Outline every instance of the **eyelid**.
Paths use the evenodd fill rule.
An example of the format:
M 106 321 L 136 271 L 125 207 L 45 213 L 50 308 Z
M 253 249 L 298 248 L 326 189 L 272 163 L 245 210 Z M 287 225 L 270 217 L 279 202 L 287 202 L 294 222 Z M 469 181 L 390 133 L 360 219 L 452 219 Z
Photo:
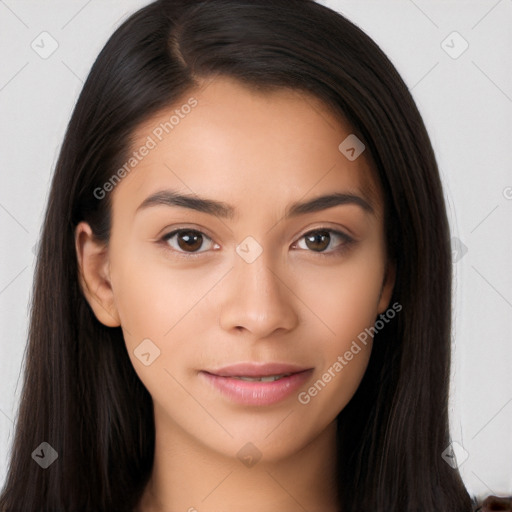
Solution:
M 296 235 L 297 240 L 313 232 L 326 231 L 337 234 L 348 239 L 356 239 L 350 233 L 350 231 L 339 226 L 334 227 L 324 224 L 319 224 L 321 225 L 306 228 L 306 229 L 299 232 L 299 235 Z

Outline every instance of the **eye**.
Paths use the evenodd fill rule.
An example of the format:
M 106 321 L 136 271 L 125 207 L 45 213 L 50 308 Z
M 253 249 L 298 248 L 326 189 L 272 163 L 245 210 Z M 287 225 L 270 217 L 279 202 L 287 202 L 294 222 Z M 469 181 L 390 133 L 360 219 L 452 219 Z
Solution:
M 347 250 L 354 241 L 351 237 L 342 232 L 327 228 L 319 228 L 303 235 L 300 240 L 304 240 L 306 247 L 300 247 L 298 242 L 294 244 L 293 248 L 297 247 L 319 253 L 325 256 L 335 255 Z M 332 245 L 332 241 L 338 239 L 338 245 L 337 243 L 333 249 Z M 325 250 L 330 247 L 331 248 L 330 252 Z
M 303 235 L 300 240 L 304 240 L 306 247 L 301 247 L 299 242 L 295 243 L 292 248 L 298 247 L 325 256 L 337 255 L 348 249 L 355 241 L 345 233 L 328 228 L 318 228 Z M 219 249 L 219 245 L 214 243 L 212 239 L 202 232 L 191 228 L 182 228 L 174 230 L 163 236 L 161 240 L 173 250 L 178 253 L 190 256 L 194 256 L 207 251 L 214 247 Z M 337 244 L 333 244 L 333 241 L 339 240 Z M 205 241 L 207 241 L 207 247 L 204 248 Z M 326 250 L 330 247 L 331 250 Z
M 201 232 L 193 229 L 178 229 L 167 234 L 162 237 L 162 241 L 164 241 L 174 250 L 178 252 L 191 254 L 204 252 L 208 250 L 208 248 L 204 251 L 197 250 L 202 247 L 205 240 L 207 240 L 212 243 L 214 242 L 208 236 Z

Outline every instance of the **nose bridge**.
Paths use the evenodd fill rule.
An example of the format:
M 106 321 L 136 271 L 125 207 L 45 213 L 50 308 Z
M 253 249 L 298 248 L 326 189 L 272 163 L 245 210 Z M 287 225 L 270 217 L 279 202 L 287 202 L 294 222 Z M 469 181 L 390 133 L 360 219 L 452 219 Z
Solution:
M 291 293 L 286 285 L 278 267 L 275 256 L 270 250 L 265 250 L 255 238 L 248 236 L 236 248 L 233 270 L 230 274 L 229 282 L 220 313 L 220 322 L 222 327 L 228 330 L 242 327 L 259 337 L 267 336 L 278 328 L 291 329 L 297 321 L 297 316 L 295 311 Z
M 260 254 L 253 259 L 247 260 L 240 256 L 241 261 L 238 261 L 235 266 L 235 270 L 244 284 L 244 288 L 255 297 L 265 298 L 268 300 L 277 300 L 281 297 L 282 277 L 279 276 L 279 271 L 272 256 L 271 252 L 262 250 Z M 253 255 L 256 249 L 251 248 L 247 254 Z M 241 245 L 238 246 L 237 251 L 241 249 Z

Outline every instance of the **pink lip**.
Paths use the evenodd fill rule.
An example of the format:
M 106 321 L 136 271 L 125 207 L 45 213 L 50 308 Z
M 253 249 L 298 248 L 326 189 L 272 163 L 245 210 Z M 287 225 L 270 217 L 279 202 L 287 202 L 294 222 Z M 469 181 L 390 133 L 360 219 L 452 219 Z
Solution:
M 238 376 L 251 377 L 261 377 L 266 376 L 301 372 L 310 368 L 291 364 L 281 363 L 239 363 L 216 369 L 208 369 L 203 371 L 216 375 L 224 377 Z
M 303 385 L 310 377 L 313 369 L 301 367 L 295 365 L 276 363 L 264 363 L 260 364 L 250 363 L 241 363 L 213 370 L 204 370 L 199 372 L 210 384 L 231 400 L 242 405 L 269 405 L 283 400 Z M 290 373 L 290 375 L 271 382 L 245 381 L 235 378 L 236 376 L 243 377 L 262 377 Z

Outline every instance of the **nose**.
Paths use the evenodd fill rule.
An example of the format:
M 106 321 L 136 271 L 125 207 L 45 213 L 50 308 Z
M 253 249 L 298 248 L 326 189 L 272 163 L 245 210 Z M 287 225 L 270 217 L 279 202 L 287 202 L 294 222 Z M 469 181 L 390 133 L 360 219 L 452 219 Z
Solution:
M 257 339 L 266 338 L 281 331 L 281 335 L 295 328 L 299 320 L 296 308 L 299 301 L 290 284 L 286 282 L 285 277 L 279 269 L 269 261 L 264 250 L 257 259 L 249 263 L 237 255 L 234 261 L 234 267 L 225 279 L 222 289 L 219 324 L 225 332 L 246 331 L 251 338 Z

